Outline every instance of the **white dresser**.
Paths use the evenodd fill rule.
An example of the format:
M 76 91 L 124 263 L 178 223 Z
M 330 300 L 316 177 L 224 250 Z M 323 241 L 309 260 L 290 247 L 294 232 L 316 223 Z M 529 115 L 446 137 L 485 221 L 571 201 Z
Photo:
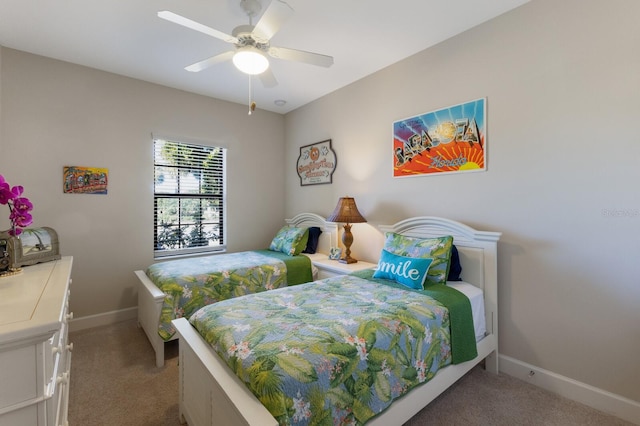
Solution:
M 67 419 L 71 354 L 72 345 L 68 344 L 68 321 L 73 314 L 68 313 L 70 276 L 72 267 L 72 257 L 64 257 L 60 260 L 24 267 L 21 274 L 0 278 L 0 426 L 59 426 L 68 424 Z

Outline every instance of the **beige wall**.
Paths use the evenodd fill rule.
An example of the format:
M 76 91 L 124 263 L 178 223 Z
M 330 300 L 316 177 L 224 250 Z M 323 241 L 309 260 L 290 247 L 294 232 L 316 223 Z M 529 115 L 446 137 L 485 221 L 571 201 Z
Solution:
M 14 184 L 21 184 L 35 204 L 35 225 L 54 227 L 60 233 L 63 254 L 75 256 L 72 308 L 78 318 L 136 306 L 133 271 L 152 263 L 151 131 L 229 146 L 229 247 L 234 251 L 265 246 L 284 218 L 305 210 L 329 215 L 341 195 L 353 195 L 369 223 L 354 225 L 354 257 L 376 261 L 383 239 L 374 226 L 418 215 L 435 215 L 460 220 L 480 229 L 504 232 L 499 247 L 500 310 L 500 350 L 505 355 L 640 402 L 640 371 L 637 355 L 640 351 L 640 294 L 637 260 L 640 250 L 640 204 L 638 193 L 640 142 L 634 127 L 640 114 L 640 27 L 636 24 L 640 3 L 634 0 L 534 0 L 524 6 L 283 116 L 261 111 L 247 118 L 246 106 L 224 102 L 0 47 L 0 171 Z M 488 98 L 488 172 L 399 179 L 391 178 L 391 123 L 395 120 L 481 97 Z M 300 146 L 331 138 L 339 160 L 332 184 L 301 187 L 294 169 Z M 61 173 L 64 165 L 107 167 L 110 172 L 109 195 L 62 195 Z M 6 229 L 8 212 L 0 215 L 0 229 Z
M 636 22 L 640 12 L 640 2 L 633 0 L 536 0 L 292 112 L 285 117 L 287 215 L 305 209 L 327 215 L 332 211 L 339 196 L 352 195 L 369 223 L 353 225 L 355 257 L 375 262 L 383 241 L 375 226 L 418 215 L 434 215 L 460 220 L 479 229 L 504 232 L 499 247 L 500 350 L 502 354 L 636 401 L 640 401 L 640 286 L 638 260 L 640 256 L 639 137 L 634 125 L 640 116 L 640 27 Z M 486 96 L 488 101 L 488 168 L 487 172 L 392 179 L 391 125 L 392 121 Z M 300 187 L 294 166 L 301 146 L 331 138 L 339 162 L 331 185 Z
M 267 247 L 274 234 L 284 223 L 284 170 L 278 166 L 284 154 L 283 116 L 259 110 L 249 118 L 246 106 L 225 102 L 5 48 L 0 48 L 1 63 L 0 72 L 0 171 L 11 184 L 24 186 L 26 195 L 34 202 L 34 226 L 52 226 L 59 232 L 63 255 L 74 255 L 72 308 L 76 318 L 137 306 L 134 270 L 144 268 L 153 262 L 153 185 L 151 132 L 228 147 L 228 249 L 234 251 Z M 109 169 L 108 195 L 62 194 L 62 168 L 66 165 L 104 167 Z M 0 229 L 8 229 L 8 209 L 0 205 Z

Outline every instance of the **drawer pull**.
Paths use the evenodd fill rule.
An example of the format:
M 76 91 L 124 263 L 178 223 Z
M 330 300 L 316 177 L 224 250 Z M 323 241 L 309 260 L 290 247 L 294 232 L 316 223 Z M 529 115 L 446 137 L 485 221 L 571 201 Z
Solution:
M 68 320 L 72 320 L 73 318 L 73 312 L 71 312 L 64 317 Z
M 69 343 L 66 347 L 66 348 L 70 353 L 73 349 L 74 345 L 73 343 Z
M 60 384 L 61 383 L 67 383 L 69 376 L 68 372 L 66 372 L 57 377 L 56 382 L 56 383 Z
M 54 355 L 61 352 L 61 347 L 55 346 L 53 347 L 52 348 L 52 352 Z

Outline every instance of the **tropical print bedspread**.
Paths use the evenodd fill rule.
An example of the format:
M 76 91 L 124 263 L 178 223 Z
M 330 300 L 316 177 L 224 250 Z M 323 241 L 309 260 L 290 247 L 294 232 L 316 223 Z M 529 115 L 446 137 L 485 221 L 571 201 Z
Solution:
M 441 303 L 421 293 L 391 287 L 354 276 L 341 276 L 301 285 L 221 302 L 203 308 L 190 317 L 191 323 L 282 425 L 361 425 L 389 406 L 393 400 L 434 376 L 438 369 L 451 362 L 449 312 Z
M 169 340 L 176 332 L 171 322 L 173 319 L 184 317 L 188 318 L 201 307 L 226 299 L 286 286 L 287 284 L 285 263 L 279 259 L 251 251 L 170 261 L 157 263 L 149 267 L 146 272 L 151 281 L 166 294 L 162 307 L 158 333 L 165 340 Z

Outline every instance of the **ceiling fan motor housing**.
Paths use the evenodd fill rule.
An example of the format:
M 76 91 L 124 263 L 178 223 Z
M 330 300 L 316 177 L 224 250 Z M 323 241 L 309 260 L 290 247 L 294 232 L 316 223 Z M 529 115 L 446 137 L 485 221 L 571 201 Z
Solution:
M 249 46 L 252 46 L 262 51 L 266 52 L 269 47 L 269 41 L 262 42 L 256 39 L 254 34 L 252 34 L 254 27 L 253 25 L 240 25 L 233 29 L 232 34 L 239 41 L 234 45 L 238 48 Z

